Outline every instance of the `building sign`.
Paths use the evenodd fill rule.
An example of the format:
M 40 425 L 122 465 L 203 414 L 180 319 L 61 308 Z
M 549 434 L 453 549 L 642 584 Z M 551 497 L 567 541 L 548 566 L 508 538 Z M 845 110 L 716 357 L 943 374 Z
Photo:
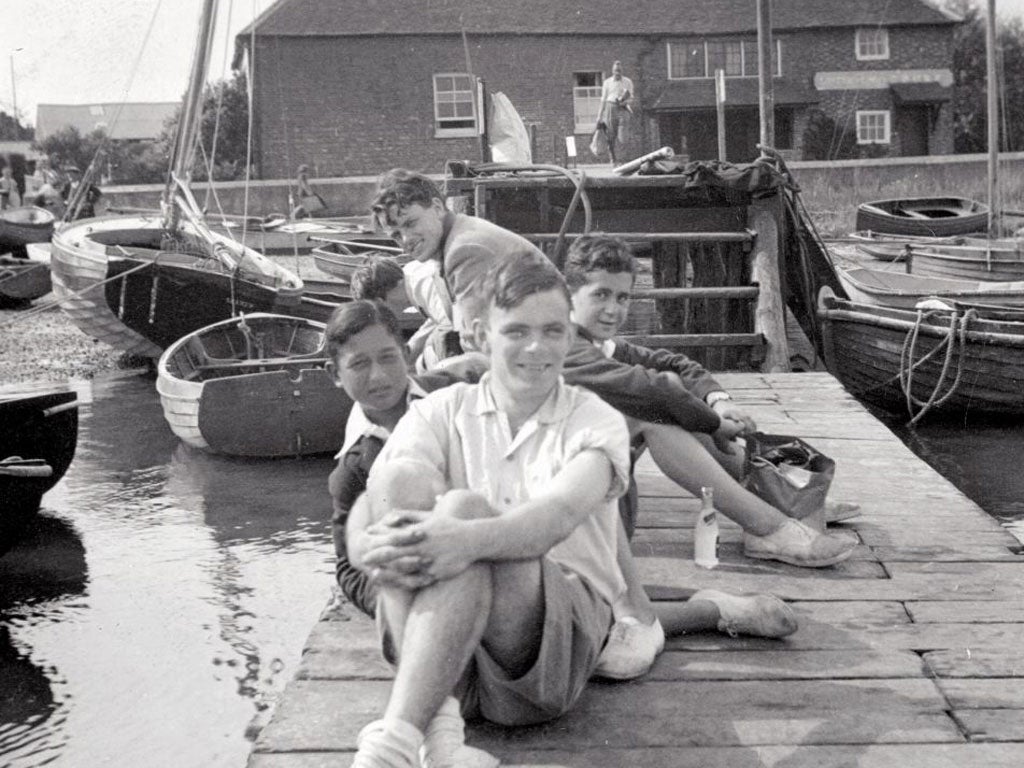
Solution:
M 953 73 L 948 69 L 916 69 L 912 70 L 839 71 L 835 72 L 819 72 L 814 75 L 814 86 L 818 91 L 835 90 L 855 90 L 888 89 L 892 84 L 903 83 L 913 83 L 936 82 L 945 87 L 953 86 Z

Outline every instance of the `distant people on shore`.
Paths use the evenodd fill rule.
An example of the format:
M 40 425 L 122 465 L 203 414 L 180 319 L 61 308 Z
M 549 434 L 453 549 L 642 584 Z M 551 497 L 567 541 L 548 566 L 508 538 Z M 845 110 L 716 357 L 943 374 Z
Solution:
M 17 185 L 13 177 L 10 165 L 4 166 L 0 173 L 0 210 L 20 206 L 20 200 L 18 193 Z
M 315 216 L 324 212 L 327 208 L 325 201 L 315 190 L 310 182 L 308 165 L 303 164 L 298 167 L 297 174 L 295 196 L 296 204 L 292 212 L 292 218 L 306 218 Z
M 624 76 L 621 62 L 617 60 L 612 64 L 612 76 L 604 80 L 602 85 L 601 104 L 598 126 L 604 125 L 610 158 L 613 167 L 618 164 L 617 151 L 629 141 L 631 122 L 633 112 L 632 105 L 635 95 L 632 79 Z

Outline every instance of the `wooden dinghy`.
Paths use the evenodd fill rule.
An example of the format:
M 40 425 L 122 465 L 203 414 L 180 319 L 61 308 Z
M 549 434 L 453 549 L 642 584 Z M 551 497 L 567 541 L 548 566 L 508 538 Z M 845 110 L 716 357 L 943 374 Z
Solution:
M 0 256 L 0 308 L 19 306 L 38 298 L 50 292 L 51 284 L 49 255 L 48 251 L 43 251 L 44 258 L 39 258 L 37 249 L 33 249 L 28 257 L 24 258 L 5 256 Z
M 169 344 L 190 332 L 244 311 L 286 311 L 299 303 L 303 287 L 299 277 L 252 250 L 244 248 L 223 235 L 212 233 L 196 220 L 181 221 L 172 233 L 158 217 L 141 215 L 87 220 L 68 224 L 53 237 L 51 255 L 53 288 L 64 310 L 82 331 L 128 353 L 156 359 Z
M 916 418 L 923 410 L 958 416 L 994 414 L 1024 416 L 1024 311 L 1000 311 L 950 306 L 913 311 L 856 303 L 836 297 L 823 288 L 818 309 L 823 328 L 823 349 L 826 366 L 852 394 L 894 412 L 908 412 Z
M 971 199 L 959 197 L 922 197 L 889 199 L 862 203 L 857 207 L 855 229 L 860 230 L 869 230 L 880 233 L 920 236 L 950 236 L 987 231 L 989 210 L 987 205 Z
M 0 210 L 0 253 L 12 252 L 24 256 L 26 244 L 49 241 L 54 231 L 55 217 L 51 211 L 37 206 L 22 206 Z
M 210 216 L 208 220 L 211 230 L 227 236 L 234 240 L 267 256 L 297 254 L 309 254 L 319 243 L 321 238 L 329 237 L 340 238 L 365 234 L 365 230 L 329 220 L 317 219 L 290 220 L 282 216 L 275 216 L 264 219 L 256 217 L 228 216 Z
M 372 238 L 361 238 L 349 240 L 322 240 L 313 251 L 314 260 L 318 269 L 348 282 L 355 271 L 368 263 L 375 253 L 384 253 L 393 258 L 401 266 L 411 261 L 413 257 L 405 253 L 392 238 L 381 236 Z
M 1024 281 L 1012 282 L 991 282 L 929 277 L 897 271 L 862 268 L 837 269 L 837 276 L 853 302 L 905 309 L 912 309 L 922 300 L 929 297 L 937 297 L 967 305 L 995 305 L 1007 307 L 1024 307 Z
M 76 392 L 62 388 L 11 389 L 0 391 L 0 552 L 9 547 L 39 508 L 42 498 L 65 474 L 75 454 L 78 430 L 78 405 Z
M 272 314 L 254 313 L 211 324 L 176 341 L 162 354 L 157 366 L 157 386 L 165 418 L 176 435 L 190 445 L 219 454 L 252 457 L 284 457 L 336 452 L 341 446 L 351 402 L 324 369 L 327 359 L 323 324 L 307 319 Z
M 983 238 L 965 237 L 960 242 L 952 244 L 932 244 L 912 248 L 910 252 L 910 271 L 917 275 L 958 279 L 1005 282 L 1024 281 L 1024 253 L 1021 248 L 1021 241 L 1014 238 Z
M 929 237 L 887 234 L 866 230 L 862 231 L 858 230 L 849 235 L 858 250 L 875 259 L 888 262 L 901 262 L 905 260 L 908 248 L 923 247 L 934 244 L 955 244 L 963 241 L 959 236 L 949 237 Z

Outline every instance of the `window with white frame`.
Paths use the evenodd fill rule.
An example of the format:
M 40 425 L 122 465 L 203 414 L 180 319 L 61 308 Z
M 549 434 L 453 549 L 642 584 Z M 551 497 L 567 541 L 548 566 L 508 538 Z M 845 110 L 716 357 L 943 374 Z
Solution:
M 723 69 L 727 77 L 758 77 L 757 40 L 732 40 L 712 39 L 669 42 L 667 54 L 669 79 L 714 78 L 715 69 Z M 775 38 L 774 77 L 782 76 L 782 40 Z
M 889 144 L 891 139 L 890 120 L 890 112 L 886 110 L 865 110 L 856 112 L 857 130 L 857 144 Z
M 861 27 L 856 29 L 855 38 L 856 60 L 882 60 L 890 58 L 889 47 L 888 30 L 883 27 Z
M 595 130 L 601 107 L 602 84 L 604 77 L 602 72 L 598 71 L 573 72 L 574 82 L 573 91 L 574 133 L 589 133 Z
M 433 75 L 435 124 L 435 135 L 439 137 L 464 137 L 478 135 L 476 109 L 476 88 L 473 76 L 463 73 L 440 73 Z

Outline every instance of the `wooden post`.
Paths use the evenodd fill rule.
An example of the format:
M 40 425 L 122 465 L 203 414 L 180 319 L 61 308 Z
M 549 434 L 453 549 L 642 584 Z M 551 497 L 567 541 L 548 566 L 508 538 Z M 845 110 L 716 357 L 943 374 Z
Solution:
M 995 0 L 988 0 L 986 24 L 986 75 L 987 97 L 987 138 L 988 160 L 987 164 L 989 213 L 988 228 L 988 237 L 997 237 L 1001 235 L 997 177 L 998 169 L 998 152 L 999 132 L 998 109 L 998 92 L 999 88 L 996 61 L 996 48 L 997 42 L 996 29 Z
M 772 39 L 770 0 L 757 0 L 758 77 L 760 125 L 760 143 L 763 148 L 774 147 L 774 104 L 773 81 L 774 69 L 772 65 L 773 44 Z M 762 149 L 762 157 L 766 154 Z
M 723 69 L 717 69 L 715 72 L 715 83 L 718 149 L 718 157 L 719 161 L 726 162 L 726 157 L 725 112 L 725 102 L 726 98 L 725 85 L 725 74 Z
M 752 252 L 751 281 L 759 284 L 759 293 L 755 307 L 754 330 L 764 336 L 766 343 L 765 357 L 762 369 L 766 372 L 791 372 L 790 357 L 786 328 L 785 304 L 782 298 L 779 256 L 779 236 L 778 221 L 781 216 L 778 194 L 772 198 L 754 200 L 748 208 L 748 227 L 756 233 Z

